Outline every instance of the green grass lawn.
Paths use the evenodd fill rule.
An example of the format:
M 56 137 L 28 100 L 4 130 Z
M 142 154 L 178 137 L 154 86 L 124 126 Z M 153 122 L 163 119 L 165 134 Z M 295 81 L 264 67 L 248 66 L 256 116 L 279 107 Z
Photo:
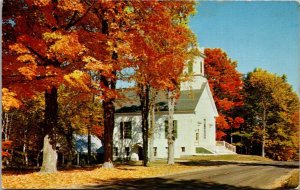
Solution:
M 186 156 L 182 157 L 179 159 L 177 160 L 182 160 L 199 161 L 203 160 L 208 161 L 272 161 L 272 160 L 268 158 L 264 158 L 260 156 L 248 155 L 243 155 L 238 154 L 234 155 L 207 155 L 203 156 L 199 155 L 195 156 Z
M 186 165 L 191 165 L 195 164 L 198 165 L 202 165 L 200 161 L 207 161 L 205 162 L 214 161 L 241 161 L 272 161 L 271 159 L 260 157 L 262 156 L 246 155 L 242 155 L 236 154 L 238 155 L 208 155 L 186 156 L 179 158 L 175 159 L 175 165 L 181 165 L 186 162 Z M 148 166 L 152 167 L 153 166 L 158 166 L 167 165 L 167 159 L 157 159 L 153 162 L 149 162 Z M 115 162 L 115 164 L 120 165 L 143 166 L 143 162 L 141 160 L 139 161 L 129 161 L 121 163 L 119 162 Z M 222 163 L 218 163 L 216 164 L 220 164 Z

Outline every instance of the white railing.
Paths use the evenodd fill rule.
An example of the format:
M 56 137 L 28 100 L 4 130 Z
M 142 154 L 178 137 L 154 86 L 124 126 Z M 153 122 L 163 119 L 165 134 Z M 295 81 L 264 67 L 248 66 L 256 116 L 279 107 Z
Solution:
M 236 153 L 236 146 L 233 145 L 225 141 L 216 141 L 216 146 L 223 146 L 229 150 Z

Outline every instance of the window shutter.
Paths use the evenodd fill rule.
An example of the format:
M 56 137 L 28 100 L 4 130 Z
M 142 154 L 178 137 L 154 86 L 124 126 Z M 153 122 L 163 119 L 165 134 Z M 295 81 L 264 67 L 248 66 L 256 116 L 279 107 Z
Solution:
M 168 132 L 168 120 L 165 120 L 165 137 L 167 140 Z
M 126 122 L 126 125 L 125 138 L 131 139 L 132 137 L 132 122 Z
M 123 127 L 124 123 L 122 122 L 120 122 L 120 139 L 123 139 L 123 137 L 124 125 Z

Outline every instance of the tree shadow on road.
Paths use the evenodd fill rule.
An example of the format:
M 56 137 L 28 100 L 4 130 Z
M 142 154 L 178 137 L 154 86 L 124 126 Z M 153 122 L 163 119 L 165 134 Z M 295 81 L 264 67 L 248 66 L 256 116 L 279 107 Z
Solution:
M 257 190 L 257 188 L 248 187 L 234 186 L 224 184 L 220 184 L 213 182 L 207 182 L 199 180 L 179 180 L 160 178 L 146 178 L 142 179 L 125 179 L 119 180 L 121 179 L 114 179 L 107 181 L 98 181 L 99 184 L 82 186 L 82 188 L 93 189 L 98 189 L 113 190 L 117 189 L 128 190 L 134 190 L 138 189 L 147 190 L 178 190 L 183 189 L 214 190 Z
M 244 162 L 226 161 L 218 161 L 204 160 L 200 160 L 198 161 L 194 161 L 178 162 L 178 164 L 188 166 L 221 166 L 230 165 L 249 166 L 272 166 L 280 168 L 288 168 L 295 169 L 299 168 L 299 163 L 293 162 Z

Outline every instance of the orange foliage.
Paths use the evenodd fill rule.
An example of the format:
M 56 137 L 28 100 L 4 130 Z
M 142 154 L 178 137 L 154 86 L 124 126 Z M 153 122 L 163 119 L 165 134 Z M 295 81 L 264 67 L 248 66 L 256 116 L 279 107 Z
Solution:
M 2 141 L 2 157 L 9 157 L 10 155 L 11 154 L 7 151 L 11 148 L 12 144 L 12 141 Z
M 243 118 L 235 115 L 238 113 L 233 113 L 235 109 L 243 105 L 243 98 L 242 91 L 243 87 L 242 76 L 236 69 L 237 63 L 228 58 L 226 53 L 219 49 L 211 49 L 207 48 L 205 51 L 205 72 L 207 76 L 209 83 L 218 111 L 220 115 L 216 121 L 217 125 L 217 139 L 219 140 L 223 139 L 227 135 L 225 131 L 232 127 L 239 128 L 240 124 L 244 123 Z
M 183 24 L 174 24 L 175 18 L 182 9 L 186 8 L 183 15 L 189 15 L 193 10 L 194 2 L 187 2 L 181 1 L 171 2 L 167 1 L 163 2 L 154 2 L 150 1 L 144 2 L 133 1 L 132 4 L 140 9 L 136 9 L 137 15 L 136 17 L 141 21 L 134 26 L 139 29 L 134 31 L 129 40 L 132 48 L 132 55 L 135 59 L 131 59 L 133 65 L 137 69 L 135 78 L 141 86 L 147 84 L 156 89 L 165 89 L 174 90 L 180 82 L 180 76 L 183 70 L 185 62 L 191 58 L 189 52 L 187 51 L 188 47 L 191 47 L 191 44 L 195 45 L 195 37 L 189 29 Z M 152 10 L 146 11 L 150 5 Z
M 88 185 L 92 185 L 96 183 L 100 185 L 104 184 L 108 181 L 115 181 L 129 179 L 133 179 L 151 177 L 174 174 L 192 170 L 199 169 L 199 166 L 194 166 L 174 165 L 170 166 L 166 165 L 153 166 L 149 167 L 137 166 L 123 166 L 125 165 L 118 166 L 118 165 L 114 168 L 108 169 L 99 167 L 95 168 L 79 168 L 71 170 L 61 171 L 51 174 L 42 174 L 37 172 L 24 174 L 20 174 L 20 171 L 16 172 L 6 172 L 2 174 L 2 182 L 5 188 L 12 189 L 70 189 L 85 189 Z
M 2 144 L 2 148 L 3 150 L 7 150 L 11 148 L 12 144 L 12 141 L 3 141 Z
M 103 138 L 104 130 L 104 126 L 93 125 L 92 128 L 92 134 L 96 135 L 99 139 L 102 139 Z

